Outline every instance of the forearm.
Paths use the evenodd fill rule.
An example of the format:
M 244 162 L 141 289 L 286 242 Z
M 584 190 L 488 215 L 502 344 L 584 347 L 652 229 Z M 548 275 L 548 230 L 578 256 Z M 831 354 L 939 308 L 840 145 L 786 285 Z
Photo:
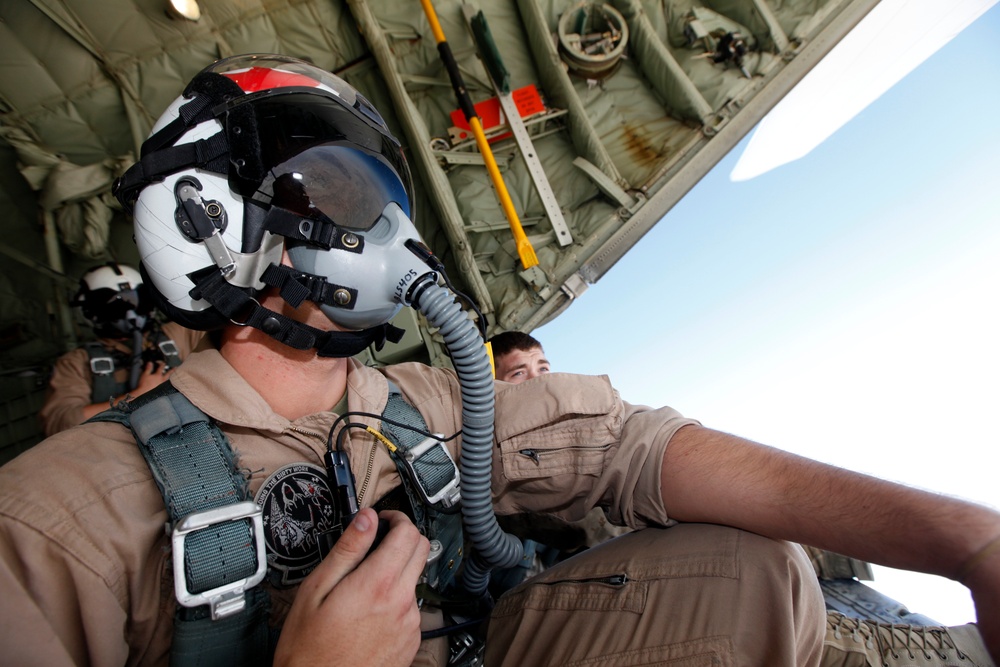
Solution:
M 800 542 L 892 567 L 920 571 L 955 578 L 966 561 L 1000 533 L 1000 515 L 985 507 L 895 484 L 814 461 L 705 428 L 689 426 L 680 430 L 671 440 L 665 454 L 661 481 L 664 505 L 675 520 L 722 523 L 777 538 Z
M 110 401 L 106 401 L 101 403 L 95 403 L 84 406 L 81 411 L 82 415 L 81 423 L 106 410 L 110 409 L 111 405 Z
M 70 352 L 59 358 L 54 366 L 45 403 L 41 409 L 39 415 L 46 436 L 50 436 L 79 424 L 97 412 L 88 415 L 85 411 L 91 402 L 91 378 L 87 353 L 82 348 Z

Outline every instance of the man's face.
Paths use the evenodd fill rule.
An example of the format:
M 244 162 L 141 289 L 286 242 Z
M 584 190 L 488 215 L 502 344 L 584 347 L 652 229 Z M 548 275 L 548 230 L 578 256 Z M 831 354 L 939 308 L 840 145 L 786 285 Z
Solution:
M 496 373 L 496 379 L 516 384 L 551 371 L 549 362 L 544 356 L 544 352 L 539 346 L 526 351 L 516 349 L 495 359 Z

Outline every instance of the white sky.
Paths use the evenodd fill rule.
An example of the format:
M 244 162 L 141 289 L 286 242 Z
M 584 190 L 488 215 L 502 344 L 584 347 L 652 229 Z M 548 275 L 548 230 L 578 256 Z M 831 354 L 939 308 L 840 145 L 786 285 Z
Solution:
M 995 7 L 806 157 L 742 183 L 728 178 L 748 139 L 708 175 L 626 258 L 555 321 L 535 331 L 556 370 L 608 374 L 627 401 L 654 405 L 670 405 L 708 425 L 859 471 L 1000 507 L 1000 492 L 995 465 L 1000 407 L 1000 169 L 996 153 L 1000 138 L 995 112 L 1000 104 L 1000 8 Z M 962 586 L 939 578 L 876 568 L 876 587 L 913 610 L 950 625 L 975 620 L 970 597 Z
M 997 0 L 881 0 L 871 11 L 762 121 L 733 171 L 733 180 L 747 180 L 776 167 L 804 156 L 939 49 L 995 4 Z M 800 122 L 804 116 L 810 119 L 808 123 Z M 873 62 L 879 63 L 878 67 L 869 66 Z

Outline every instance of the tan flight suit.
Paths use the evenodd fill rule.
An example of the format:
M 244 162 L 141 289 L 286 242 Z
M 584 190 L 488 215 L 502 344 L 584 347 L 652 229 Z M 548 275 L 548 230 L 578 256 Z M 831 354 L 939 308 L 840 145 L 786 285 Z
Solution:
M 679 665 L 818 665 L 826 616 L 810 562 L 798 547 L 729 528 L 690 524 L 672 526 L 659 490 L 662 455 L 673 433 L 691 422 L 669 408 L 655 410 L 623 403 L 605 378 L 552 374 L 521 385 L 497 384 L 493 488 L 498 513 L 547 512 L 575 521 L 596 505 L 606 506 L 611 520 L 640 530 L 594 548 L 541 574 L 545 583 L 527 582 L 499 600 L 487 636 L 487 665 L 646 665 L 676 658 Z M 91 423 L 55 435 L 0 469 L 0 656 L 10 665 L 167 665 L 175 606 L 163 500 L 129 431 L 114 423 Z M 320 465 L 334 413 L 313 414 L 291 422 L 275 413 L 214 349 L 196 353 L 172 375 L 172 383 L 226 432 L 255 493 L 273 471 L 297 461 Z M 349 361 L 348 410 L 381 414 L 387 399 L 387 376 L 422 414 L 432 432 L 451 433 L 461 430 L 460 390 L 453 373 L 412 363 L 374 370 Z M 359 482 L 371 461 L 374 471 L 359 504 L 369 506 L 398 484 L 398 476 L 383 446 L 361 429 L 350 429 L 344 444 Z M 281 624 L 296 592 L 269 586 L 272 594 L 272 623 Z M 424 643 L 416 662 L 433 665 L 442 640 Z M 378 419 L 354 418 L 376 427 Z
M 85 348 L 80 347 L 61 356 L 54 365 L 45 402 L 39 414 L 44 433 L 49 436 L 81 423 L 83 419 L 82 409 L 92 403 L 93 381 L 89 354 Z M 162 333 L 176 344 L 181 360 L 185 359 L 195 348 L 204 336 L 204 332 L 190 330 L 172 322 L 166 322 L 162 328 Z M 131 355 L 131 340 L 117 339 L 98 339 L 109 350 L 116 350 Z M 116 382 L 127 382 L 128 369 L 117 369 Z

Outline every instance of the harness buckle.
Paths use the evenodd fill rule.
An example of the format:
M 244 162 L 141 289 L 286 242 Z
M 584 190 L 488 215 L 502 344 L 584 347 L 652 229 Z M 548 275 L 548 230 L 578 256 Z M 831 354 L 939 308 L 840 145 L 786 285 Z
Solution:
M 180 352 L 173 340 L 165 340 L 157 344 L 158 348 L 165 358 L 169 359 L 177 357 L 179 360 Z
M 246 607 L 245 592 L 263 580 L 267 569 L 263 523 L 263 511 L 252 501 L 244 501 L 213 509 L 190 514 L 175 524 L 171 536 L 173 555 L 174 582 L 175 594 L 179 604 L 186 607 L 209 605 L 213 622 L 241 611 Z M 186 537 L 191 533 L 216 525 L 239 520 L 249 520 L 254 534 L 254 549 L 257 560 L 257 569 L 253 575 L 197 594 L 188 589 L 185 572 L 184 555 Z
M 115 368 L 113 359 L 109 356 L 107 356 L 90 358 L 90 367 L 93 375 L 110 375 L 114 373 Z
M 448 449 L 440 439 L 428 437 L 415 446 L 402 452 L 402 461 L 410 473 L 411 478 L 424 500 L 432 506 L 440 502 L 446 508 L 454 507 L 461 500 L 460 485 L 460 473 Z

